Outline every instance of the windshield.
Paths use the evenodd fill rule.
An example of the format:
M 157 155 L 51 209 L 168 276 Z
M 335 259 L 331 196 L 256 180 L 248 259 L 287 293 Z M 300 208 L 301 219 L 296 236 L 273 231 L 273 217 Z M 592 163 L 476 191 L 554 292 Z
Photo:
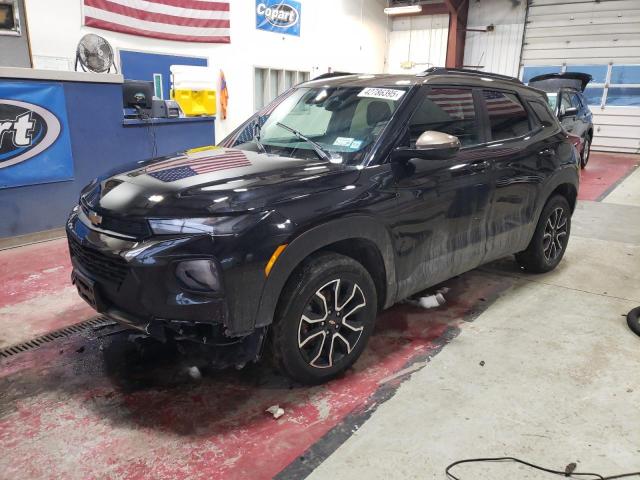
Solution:
M 547 93 L 548 104 L 553 112 L 557 111 L 556 110 L 557 104 L 557 97 L 558 97 L 557 93 Z
M 318 87 L 314 88 L 299 88 L 290 90 L 252 117 L 236 131 L 221 142 L 222 146 L 292 157 L 321 159 L 339 163 L 360 164 L 373 144 L 385 128 L 406 92 L 406 88 Z

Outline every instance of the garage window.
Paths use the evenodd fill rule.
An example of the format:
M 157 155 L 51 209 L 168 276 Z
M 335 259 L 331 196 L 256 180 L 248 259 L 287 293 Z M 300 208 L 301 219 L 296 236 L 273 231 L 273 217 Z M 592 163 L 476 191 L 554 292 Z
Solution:
M 261 109 L 272 101 L 279 95 L 293 86 L 299 83 L 304 82 L 309 80 L 310 76 L 309 72 L 256 67 L 254 70 L 254 108 L 256 111 Z
M 611 72 L 610 83 L 607 94 L 606 105 L 617 106 L 629 106 L 636 107 L 640 106 L 640 65 L 612 65 Z
M 602 104 L 602 100 L 604 93 L 604 88 L 607 81 L 608 69 L 608 65 L 594 65 L 588 64 L 586 65 L 567 65 L 565 71 L 568 72 L 578 72 L 590 74 L 593 78 L 584 91 L 584 95 L 587 100 L 588 105 L 595 106 L 599 106 Z
M 485 101 L 490 123 L 492 140 L 504 140 L 521 136 L 527 133 L 531 130 L 528 116 L 524 107 L 515 94 L 504 92 L 489 90 L 484 90 L 483 94 Z

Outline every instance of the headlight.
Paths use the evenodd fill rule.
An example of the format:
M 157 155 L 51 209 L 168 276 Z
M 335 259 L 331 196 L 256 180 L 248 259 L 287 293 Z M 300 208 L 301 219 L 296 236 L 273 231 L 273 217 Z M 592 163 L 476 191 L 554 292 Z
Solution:
M 219 236 L 225 236 L 239 234 L 268 216 L 269 212 L 261 215 L 244 215 L 220 217 L 195 218 L 181 219 L 149 219 L 149 224 L 154 234 L 159 235 L 190 234 L 199 234 L 204 233 Z

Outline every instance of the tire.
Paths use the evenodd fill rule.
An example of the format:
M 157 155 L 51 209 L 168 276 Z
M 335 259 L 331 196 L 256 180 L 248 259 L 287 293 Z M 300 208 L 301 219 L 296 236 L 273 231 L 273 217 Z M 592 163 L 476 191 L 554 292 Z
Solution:
M 298 382 L 306 384 L 316 384 L 328 381 L 345 371 L 358 359 L 365 347 L 373 329 L 377 312 L 377 292 L 371 276 L 361 264 L 349 257 L 329 252 L 312 255 L 300 266 L 288 281 L 280 297 L 273 326 L 270 344 L 272 359 L 280 371 Z
M 535 273 L 544 273 L 552 270 L 559 264 L 563 257 L 569 240 L 571 223 L 571 212 L 569 204 L 565 197 L 558 195 L 554 195 L 547 202 L 541 214 L 533 236 L 526 250 L 516 254 L 516 260 L 525 270 Z
M 589 160 L 591 145 L 591 136 L 587 134 L 587 135 L 584 140 L 583 144 L 583 148 L 580 157 L 580 161 L 581 167 L 583 170 L 586 166 Z
M 629 312 L 627 316 L 627 322 L 630 329 L 636 334 L 640 336 L 640 307 L 636 307 Z

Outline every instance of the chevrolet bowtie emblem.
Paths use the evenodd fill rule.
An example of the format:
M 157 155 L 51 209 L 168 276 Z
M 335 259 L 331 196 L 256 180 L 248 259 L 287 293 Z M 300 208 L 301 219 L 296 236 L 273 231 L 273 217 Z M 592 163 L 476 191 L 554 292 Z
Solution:
M 87 217 L 92 224 L 92 225 L 97 226 L 101 225 L 102 220 L 102 216 L 92 211 L 87 212 Z

